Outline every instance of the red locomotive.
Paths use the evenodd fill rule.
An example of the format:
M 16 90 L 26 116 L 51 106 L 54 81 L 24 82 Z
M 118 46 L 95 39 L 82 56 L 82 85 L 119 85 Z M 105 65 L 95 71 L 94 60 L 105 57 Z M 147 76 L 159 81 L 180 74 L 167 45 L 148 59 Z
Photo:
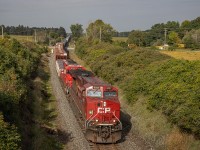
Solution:
M 120 119 L 120 103 L 118 99 L 118 92 L 117 88 L 116 88 L 111 85 L 106 83 L 97 77 L 91 72 L 86 70 L 85 68 L 80 65 L 69 59 L 60 59 L 60 57 L 56 56 L 56 63 L 57 71 L 65 88 L 66 94 L 70 95 L 70 100 L 73 102 L 80 112 L 84 122 L 83 126 L 85 130 L 85 136 L 87 140 L 97 143 L 115 143 L 122 138 L 121 137 L 122 125 Z M 57 56 L 61 54 L 56 53 Z

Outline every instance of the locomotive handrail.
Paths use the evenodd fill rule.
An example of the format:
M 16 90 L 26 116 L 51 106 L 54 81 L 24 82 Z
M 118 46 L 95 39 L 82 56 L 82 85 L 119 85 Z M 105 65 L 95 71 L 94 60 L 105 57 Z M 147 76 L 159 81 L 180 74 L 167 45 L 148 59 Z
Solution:
M 116 111 L 112 112 L 115 118 L 119 121 L 121 128 L 122 130 L 122 125 L 121 121 L 117 118 L 114 112 Z
M 92 117 L 92 115 L 85 121 L 86 123 L 85 124 L 87 128 L 88 124 L 100 113 L 98 113 Z M 116 111 L 112 112 L 113 116 L 117 119 L 120 124 L 121 130 L 122 128 L 122 124 L 120 120 L 116 117 L 115 112 Z M 89 122 L 86 121 L 88 121 L 89 119 Z M 90 118 L 91 118 L 92 119 L 90 119 Z
M 86 128 L 87 126 L 91 121 L 94 117 L 95 117 L 100 113 L 96 113 L 98 114 L 94 115 L 92 119 L 90 119 L 92 116 L 92 115 L 86 120 Z M 87 122 L 89 120 L 90 120 L 88 123 Z

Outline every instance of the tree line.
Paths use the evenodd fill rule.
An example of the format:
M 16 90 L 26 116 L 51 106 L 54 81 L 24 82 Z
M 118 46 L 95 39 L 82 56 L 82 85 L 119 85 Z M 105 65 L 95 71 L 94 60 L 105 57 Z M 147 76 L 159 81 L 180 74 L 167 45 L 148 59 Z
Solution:
M 128 37 L 128 43 L 133 44 L 137 46 L 141 46 L 145 47 L 152 46 L 158 46 L 166 44 L 176 47 L 180 44 L 185 44 L 186 49 L 187 48 L 193 48 L 195 49 L 200 48 L 200 21 L 200 17 L 190 21 L 188 20 L 183 21 L 181 24 L 179 22 L 173 21 L 169 21 L 166 23 L 159 23 L 152 26 L 151 29 L 145 31 L 135 30 L 131 31 L 131 32 Z
M 7 26 L 1 25 L 3 28 L 3 33 L 5 36 L 14 35 L 30 36 L 34 36 L 33 37 L 37 42 L 45 44 L 49 44 L 50 41 L 53 44 L 59 41 L 60 41 L 67 36 L 66 30 L 62 27 L 57 28 L 37 27 L 30 27 L 21 25 L 15 26 Z
M 81 24 L 74 24 L 70 26 L 73 38 L 76 40 L 83 35 L 87 36 L 91 40 L 95 38 L 96 40 L 100 40 L 106 42 L 112 42 L 112 37 L 116 36 L 117 37 L 128 37 L 128 39 L 126 43 L 125 42 L 126 45 L 130 44 L 140 47 L 146 47 L 166 45 L 170 45 L 170 47 L 173 51 L 173 48 L 179 47 L 180 44 L 184 44 L 185 48 L 189 48 L 196 49 L 200 48 L 200 16 L 195 19 L 190 21 L 186 20 L 181 23 L 174 21 L 169 21 L 166 23 L 159 23 L 152 26 L 151 29 L 145 31 L 137 30 L 133 30 L 129 32 L 118 32 L 109 24 L 104 23 L 102 20 L 97 20 L 89 24 L 88 28 L 87 28 L 85 33 L 82 31 L 84 31 Z

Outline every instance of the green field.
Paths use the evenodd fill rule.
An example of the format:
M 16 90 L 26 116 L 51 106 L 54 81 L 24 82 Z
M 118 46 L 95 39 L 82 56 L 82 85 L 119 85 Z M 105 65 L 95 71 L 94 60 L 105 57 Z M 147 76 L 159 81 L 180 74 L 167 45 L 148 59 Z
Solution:
M 33 36 L 29 36 L 17 35 L 10 35 L 11 38 L 14 38 L 21 42 L 23 41 L 27 41 L 34 42 L 34 37 Z
M 112 39 L 113 41 L 126 42 L 128 38 L 129 37 L 113 37 Z
M 177 59 L 193 60 L 200 60 L 200 51 L 159 51 L 162 53 L 170 56 Z

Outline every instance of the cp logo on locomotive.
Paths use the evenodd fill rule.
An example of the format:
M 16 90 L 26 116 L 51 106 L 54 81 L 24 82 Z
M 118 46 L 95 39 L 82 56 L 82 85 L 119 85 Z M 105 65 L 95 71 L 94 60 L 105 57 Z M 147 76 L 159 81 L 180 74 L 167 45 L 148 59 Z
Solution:
M 98 106 L 97 113 L 106 113 L 110 112 L 110 108 L 106 108 L 105 106 L 105 108 L 99 107 Z

